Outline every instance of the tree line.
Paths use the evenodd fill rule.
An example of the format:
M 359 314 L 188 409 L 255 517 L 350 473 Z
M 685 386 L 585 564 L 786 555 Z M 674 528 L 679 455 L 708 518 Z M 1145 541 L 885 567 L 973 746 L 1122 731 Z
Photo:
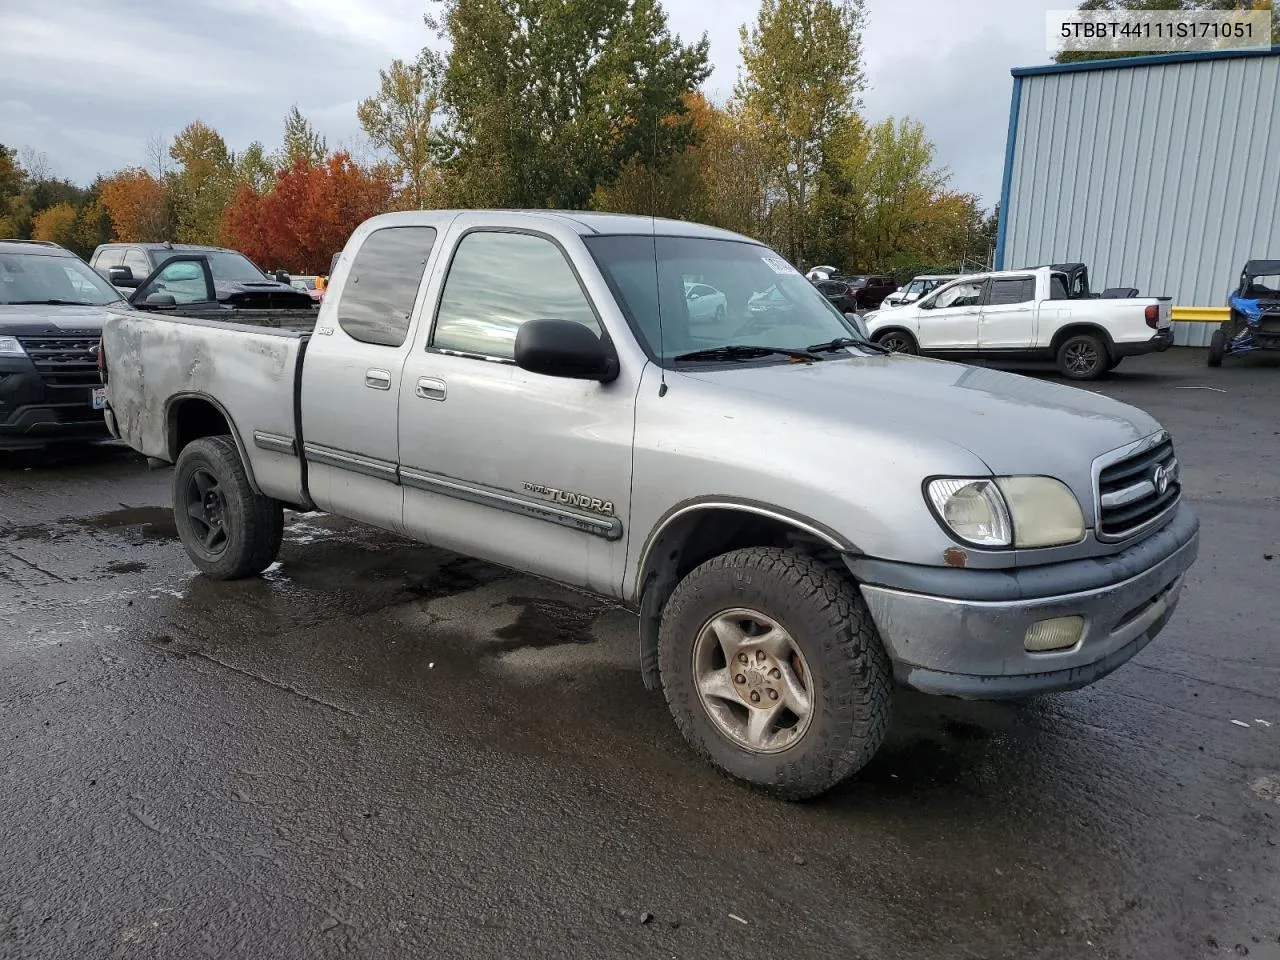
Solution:
M 378 90 L 358 105 L 356 116 L 377 157 L 362 163 L 345 150 L 333 150 L 295 106 L 284 120 L 281 143 L 274 151 L 255 141 L 238 153 L 208 124 L 196 119 L 170 141 L 152 140 L 145 163 L 100 176 L 87 188 L 51 176 L 47 157 L 0 146 L 0 235 L 52 240 L 85 254 L 105 240 L 167 240 L 235 246 L 266 268 L 321 273 L 357 224 L 386 210 L 464 207 L 567 208 L 637 213 L 702 221 L 762 239 L 800 265 L 830 264 L 849 270 L 892 273 L 981 267 L 992 253 L 995 221 L 974 195 L 953 190 L 920 123 L 904 118 L 871 124 L 862 116 L 864 0 L 763 0 L 754 21 L 739 30 L 743 69 L 727 103 L 713 104 L 698 89 L 710 73 L 707 37 L 686 44 L 672 34 L 659 0 L 433 0 L 426 20 L 448 54 L 425 48 L 413 62 L 395 60 L 380 74 Z

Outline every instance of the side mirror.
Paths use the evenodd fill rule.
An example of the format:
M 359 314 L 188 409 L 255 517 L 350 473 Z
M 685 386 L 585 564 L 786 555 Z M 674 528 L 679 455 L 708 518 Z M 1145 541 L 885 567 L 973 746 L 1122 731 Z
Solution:
M 114 286 L 122 288 L 137 288 L 139 281 L 134 276 L 130 267 L 122 266 L 113 266 L 108 269 L 108 281 Z
M 274 274 L 274 279 L 278 282 L 288 284 L 291 282 L 291 277 L 286 271 L 278 270 Z
M 576 322 L 557 319 L 540 319 L 526 322 L 518 329 L 514 351 L 516 365 L 529 372 L 564 378 L 610 382 L 619 375 L 619 363 L 611 345 L 597 336 L 585 326 Z
M 165 308 L 176 307 L 176 298 L 172 294 L 156 292 L 151 294 L 144 299 L 143 305 L 148 307 Z

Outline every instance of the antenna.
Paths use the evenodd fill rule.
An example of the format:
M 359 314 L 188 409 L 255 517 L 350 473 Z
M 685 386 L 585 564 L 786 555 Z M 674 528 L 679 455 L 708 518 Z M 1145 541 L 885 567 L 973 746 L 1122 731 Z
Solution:
M 658 150 L 658 127 L 655 126 L 653 136 L 653 148 L 649 170 L 649 199 L 654 270 L 655 278 L 655 303 L 657 311 L 659 346 L 660 387 L 658 393 L 659 398 L 665 396 L 668 388 L 665 379 L 665 358 L 662 307 L 662 297 L 656 237 L 656 166 Z

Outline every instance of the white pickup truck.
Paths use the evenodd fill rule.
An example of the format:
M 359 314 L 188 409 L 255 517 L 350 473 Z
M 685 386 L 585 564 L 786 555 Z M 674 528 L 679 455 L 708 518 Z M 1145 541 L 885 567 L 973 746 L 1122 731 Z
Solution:
M 174 519 L 189 557 L 207 575 L 228 580 L 260 573 L 280 551 L 284 507 L 318 509 L 609 597 L 638 613 L 638 659 L 645 684 L 663 689 L 678 726 L 696 750 L 734 776 L 791 798 L 819 794 L 863 766 L 885 737 L 894 682 L 928 693 L 989 699 L 1084 687 L 1141 651 L 1170 618 L 1198 546 L 1198 520 L 1182 499 L 1173 440 L 1150 415 L 1093 393 L 997 371 L 893 354 L 861 337 L 853 323 L 776 253 L 745 237 L 694 224 L 576 212 L 426 211 L 384 215 L 362 225 L 347 244 L 315 321 L 201 314 L 138 310 L 108 315 L 101 353 L 109 429 L 144 455 L 173 464 Z M 723 293 L 723 310 L 707 318 L 692 303 L 699 284 Z
M 863 318 L 873 339 L 895 352 L 916 353 L 953 359 L 997 363 L 1004 361 L 1054 361 L 1065 378 L 1089 381 L 1116 367 L 1125 357 L 1168 349 L 1173 343 L 1170 297 L 1071 299 L 1067 275 L 1047 266 L 1030 269 L 966 275 L 938 288 L 913 303 L 867 314 Z

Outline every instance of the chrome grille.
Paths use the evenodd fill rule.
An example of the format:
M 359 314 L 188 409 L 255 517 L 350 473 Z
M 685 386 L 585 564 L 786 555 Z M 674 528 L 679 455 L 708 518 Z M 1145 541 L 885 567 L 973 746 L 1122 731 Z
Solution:
M 42 373 L 47 384 L 55 387 L 72 386 L 79 387 L 100 385 L 97 367 L 97 354 L 100 334 L 95 331 L 78 331 L 74 334 L 22 336 L 18 339 L 37 370 Z
M 1177 503 L 1181 494 L 1180 470 L 1171 439 L 1164 433 L 1153 438 L 1120 450 L 1100 459 L 1096 475 L 1099 539 L 1115 541 L 1134 536 L 1156 525 Z

